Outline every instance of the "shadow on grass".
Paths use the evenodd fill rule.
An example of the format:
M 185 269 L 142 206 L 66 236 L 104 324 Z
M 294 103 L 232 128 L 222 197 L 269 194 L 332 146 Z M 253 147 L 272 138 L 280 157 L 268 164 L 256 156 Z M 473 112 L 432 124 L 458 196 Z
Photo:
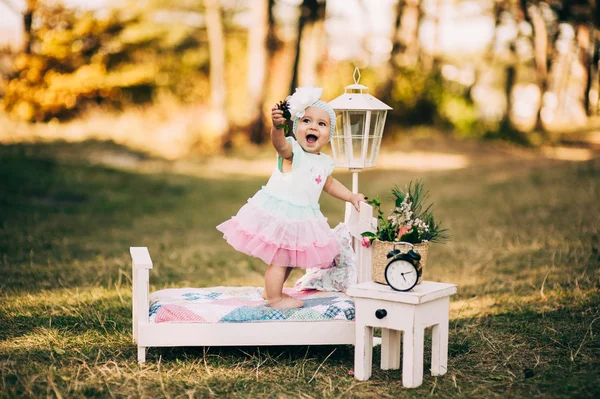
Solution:
M 450 327 L 448 374 L 443 377 L 433 377 L 429 374 L 431 346 L 430 336 L 426 333 L 423 386 L 409 392 L 401 387 L 401 370 L 379 370 L 380 348 L 374 350 L 373 376 L 369 382 L 353 386 L 353 395 L 400 395 L 406 397 L 434 392 L 443 397 L 488 397 L 492 396 L 519 397 L 593 397 L 600 394 L 597 371 L 600 366 L 600 346 L 597 338 L 600 328 L 597 324 L 600 293 L 585 297 L 578 304 L 570 304 L 566 297 L 553 312 L 541 308 L 520 312 L 509 312 L 493 316 L 451 320 Z M 353 383 L 351 375 L 354 355 L 352 346 L 287 346 L 283 347 L 215 347 L 153 348 L 149 350 L 148 363 L 139 367 L 143 370 L 157 370 L 167 376 L 173 374 L 188 386 L 206 386 L 225 395 L 248 396 L 261 386 L 270 392 L 283 394 L 291 389 L 315 396 L 333 379 L 340 390 L 338 395 Z M 64 318 L 50 329 L 45 328 L 31 329 L 33 325 L 44 325 L 48 320 L 37 317 L 22 325 L 21 338 L 5 339 L 10 345 L 3 353 L 11 359 L 12 366 L 4 368 L 5 379 L 20 373 L 25 375 L 40 366 L 67 370 L 87 363 L 85 374 L 103 370 L 111 364 L 119 364 L 125 375 L 136 376 L 136 349 L 129 341 L 130 330 L 122 324 L 106 332 L 94 325 L 94 319 L 84 321 Z M 169 383 L 169 393 L 184 394 L 183 387 Z M 19 382 L 14 380 L 9 389 L 17 391 Z M 81 386 L 91 388 L 96 384 L 92 381 Z M 126 317 L 120 309 L 120 320 Z
M 120 270 L 129 270 L 128 246 L 147 246 L 172 257 L 173 249 L 180 253 L 193 239 L 198 242 L 198 252 L 221 238 L 214 227 L 240 206 L 240 195 L 248 197 L 263 183 L 263 179 L 247 178 L 225 182 L 213 179 L 205 179 L 168 173 L 145 174 L 119 170 L 92 164 L 80 158 L 70 159 L 52 152 L 85 152 L 108 144 L 92 142 L 78 145 L 64 143 L 4 146 L 0 148 L 0 161 L 3 166 L 0 170 L 0 254 L 1 288 L 17 290 L 31 290 L 82 285 L 107 284 L 118 277 Z M 143 159 L 143 154 L 129 152 L 113 144 L 109 144 L 112 152 L 120 151 Z M 166 278 L 174 278 L 165 267 Z M 226 248 L 220 241 L 215 249 Z
M 45 304 L 35 301 L 26 302 L 22 300 L 10 298 L 4 309 L 0 310 L 0 323 L 3 327 L 0 331 L 0 341 L 13 339 L 27 335 L 39 327 L 48 328 L 73 334 L 93 333 L 98 334 L 108 334 L 112 332 L 124 333 L 131 330 L 131 303 L 129 295 L 120 301 L 117 293 L 113 291 L 101 298 L 98 292 L 90 295 L 79 295 L 85 298 L 78 298 L 73 294 L 76 300 L 58 300 L 57 295 L 47 294 L 51 299 Z

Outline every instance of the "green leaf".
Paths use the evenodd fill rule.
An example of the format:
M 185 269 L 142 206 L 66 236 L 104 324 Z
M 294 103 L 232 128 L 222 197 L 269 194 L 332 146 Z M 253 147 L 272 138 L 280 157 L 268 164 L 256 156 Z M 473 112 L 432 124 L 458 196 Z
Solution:
M 381 205 L 380 201 L 378 197 L 379 196 L 374 196 L 376 197 L 371 200 L 367 201 L 368 204 L 373 205 L 376 207 L 380 207 Z

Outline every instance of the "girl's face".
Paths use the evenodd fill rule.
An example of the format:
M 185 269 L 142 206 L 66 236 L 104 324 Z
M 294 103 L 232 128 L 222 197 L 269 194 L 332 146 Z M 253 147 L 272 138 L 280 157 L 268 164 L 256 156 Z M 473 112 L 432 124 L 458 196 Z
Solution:
M 328 113 L 323 109 L 316 107 L 309 107 L 305 110 L 305 114 L 298 122 L 296 133 L 296 138 L 301 147 L 307 152 L 316 154 L 320 153 L 320 149 L 328 142 L 330 131 L 330 118 Z

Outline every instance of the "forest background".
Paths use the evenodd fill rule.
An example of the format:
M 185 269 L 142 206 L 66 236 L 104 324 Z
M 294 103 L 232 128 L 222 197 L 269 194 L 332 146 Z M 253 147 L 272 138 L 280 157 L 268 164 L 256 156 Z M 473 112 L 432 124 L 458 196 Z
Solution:
M 407 398 L 595 398 L 600 397 L 600 127 L 598 115 L 598 31 L 600 12 L 596 1 L 486 0 L 122 0 L 0 0 L 0 237 L 0 398 L 46 397 Z M 404 389 L 400 370 L 375 370 L 370 381 L 357 382 L 352 374 L 354 349 L 351 345 L 328 346 L 149 348 L 147 364 L 138 365 L 131 327 L 131 246 L 147 246 L 153 260 L 149 290 L 178 287 L 263 286 L 265 263 L 233 250 L 214 227 L 231 216 L 264 184 L 274 167 L 274 151 L 269 142 L 269 109 L 300 85 L 323 86 L 325 101 L 337 98 L 352 81 L 355 66 L 371 93 L 391 106 L 376 167 L 360 172 L 359 190 L 371 198 L 379 196 L 386 215 L 393 207 L 390 190 L 421 179 L 429 191 L 435 215 L 452 238 L 443 245 L 431 244 L 423 279 L 455 283 L 459 287 L 450 304 L 448 373 L 440 377 L 430 375 L 431 355 L 425 355 L 423 386 Z M 319 204 L 331 227 L 345 219 L 341 201 L 323 194 Z M 336 168 L 335 177 L 350 188 L 352 179 L 347 170 Z M 431 329 L 426 330 L 425 353 L 431 353 Z M 303 273 L 295 269 L 287 284 L 291 285 Z M 373 360 L 377 366 L 382 352 L 376 347 Z
M 62 2 L 38 0 L 1 0 L 5 46 L 0 57 L 0 101 L 3 108 L 1 141 L 14 142 L 31 136 L 77 140 L 93 137 L 113 140 L 170 158 L 219 153 L 226 149 L 264 143 L 268 135 L 268 114 L 271 107 L 303 84 L 324 87 L 324 99 L 332 100 L 352 81 L 352 72 L 357 65 L 370 92 L 394 108 L 388 118 L 389 139 L 400 137 L 411 126 L 432 126 L 460 138 L 502 139 L 533 146 L 560 142 L 566 133 L 586 131 L 595 126 L 598 109 L 598 28 L 600 13 L 593 1 L 477 1 L 413 0 L 345 1 L 291 0 L 247 1 L 223 0 L 130 1 Z

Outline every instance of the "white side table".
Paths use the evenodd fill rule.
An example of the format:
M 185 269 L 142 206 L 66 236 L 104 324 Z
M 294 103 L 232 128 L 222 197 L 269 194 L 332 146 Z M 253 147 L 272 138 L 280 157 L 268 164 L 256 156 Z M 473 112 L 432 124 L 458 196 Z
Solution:
M 373 327 L 382 327 L 381 370 L 400 369 L 400 332 L 403 332 L 402 382 L 404 387 L 417 387 L 422 384 L 423 374 L 424 329 L 433 325 L 431 372 L 434 376 L 444 375 L 447 371 L 448 336 L 449 316 L 449 297 L 457 292 L 457 286 L 453 284 L 424 281 L 408 292 L 398 292 L 385 285 L 369 282 L 354 285 L 348 288 L 347 295 L 354 297 L 356 312 L 356 340 L 354 374 L 356 379 L 364 381 L 371 377 L 372 363 Z

